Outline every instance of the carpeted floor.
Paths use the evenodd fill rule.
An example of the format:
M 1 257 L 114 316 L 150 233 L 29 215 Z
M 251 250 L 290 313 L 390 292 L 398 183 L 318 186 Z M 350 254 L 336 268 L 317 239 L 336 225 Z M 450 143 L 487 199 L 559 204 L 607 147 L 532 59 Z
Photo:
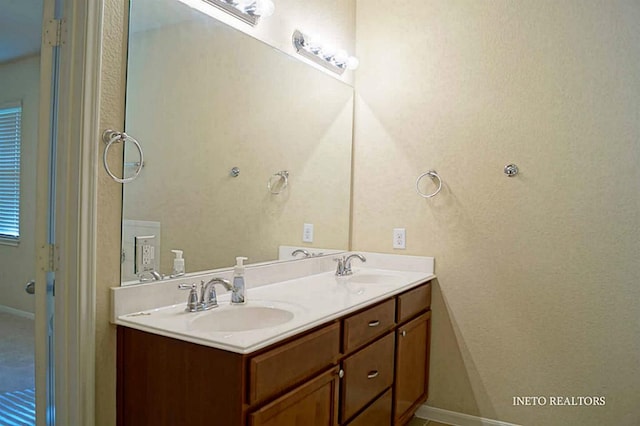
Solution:
M 31 426 L 35 425 L 35 398 L 34 389 L 30 389 L 23 391 L 8 392 L 0 394 L 0 425 L 7 426 Z
M 34 320 L 3 312 L 0 312 L 0 425 L 15 426 L 31 426 L 35 424 L 34 365 Z
M 0 313 L 0 394 L 15 391 L 21 391 L 34 388 L 34 320 L 3 312 Z

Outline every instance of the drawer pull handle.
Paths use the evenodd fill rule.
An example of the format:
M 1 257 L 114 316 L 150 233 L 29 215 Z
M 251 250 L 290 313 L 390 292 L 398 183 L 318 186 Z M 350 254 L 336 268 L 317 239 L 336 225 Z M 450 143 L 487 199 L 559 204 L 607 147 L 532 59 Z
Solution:
M 402 330 L 401 332 L 401 336 L 404 337 L 405 337 L 407 333 L 406 330 Z
M 380 321 L 378 320 L 373 320 L 375 321 L 370 321 L 368 324 L 369 327 L 375 327 L 379 325 L 380 325 Z
M 372 379 L 376 378 L 379 374 L 380 373 L 376 370 L 369 372 L 367 376 L 368 379 Z

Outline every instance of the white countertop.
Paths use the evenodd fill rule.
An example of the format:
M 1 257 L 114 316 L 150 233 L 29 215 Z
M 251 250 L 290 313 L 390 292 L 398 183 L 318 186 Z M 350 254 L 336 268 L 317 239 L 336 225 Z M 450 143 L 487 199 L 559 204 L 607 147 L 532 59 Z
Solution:
M 389 269 L 363 267 L 359 268 L 354 266 L 354 274 L 348 277 L 336 277 L 333 271 L 300 277 L 247 289 L 246 296 L 248 302 L 244 305 L 229 306 L 229 293 L 219 292 L 218 301 L 223 310 L 236 309 L 240 310 L 248 306 L 259 306 L 284 309 L 294 314 L 291 319 L 280 325 L 245 331 L 207 331 L 193 325 L 195 321 L 221 308 L 216 308 L 210 311 L 191 313 L 184 311 L 185 303 L 118 315 L 112 320 L 115 324 L 173 338 L 243 354 L 247 354 L 327 322 L 363 308 L 405 291 L 434 278 L 433 269 L 426 268 L 422 271 Z M 186 292 L 183 296 L 186 302 Z

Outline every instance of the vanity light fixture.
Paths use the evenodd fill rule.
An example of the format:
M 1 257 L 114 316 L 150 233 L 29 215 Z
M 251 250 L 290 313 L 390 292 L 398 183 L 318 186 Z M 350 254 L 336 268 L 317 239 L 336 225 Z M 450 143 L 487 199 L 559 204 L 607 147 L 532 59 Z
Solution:
M 347 69 L 354 70 L 358 67 L 359 63 L 357 58 L 348 54 L 345 50 L 339 50 L 328 44 L 322 44 L 310 36 L 302 33 L 298 30 L 295 30 L 292 38 L 293 44 L 298 54 L 317 63 L 330 70 L 340 75 Z
M 211 11 L 208 5 L 213 6 L 231 15 L 252 26 L 257 25 L 259 17 L 267 17 L 273 14 L 275 7 L 272 0 L 178 0 L 181 2 L 199 11 L 212 16 Z

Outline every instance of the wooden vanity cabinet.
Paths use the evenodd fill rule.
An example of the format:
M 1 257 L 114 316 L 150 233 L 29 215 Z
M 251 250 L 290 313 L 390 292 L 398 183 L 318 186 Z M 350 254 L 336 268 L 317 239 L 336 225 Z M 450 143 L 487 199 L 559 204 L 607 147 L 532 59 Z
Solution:
M 427 399 L 428 393 L 429 363 L 430 325 L 431 312 L 429 311 L 398 327 L 396 334 L 396 347 L 395 376 L 394 385 L 395 389 L 394 398 L 394 425 L 404 425 L 409 421 L 419 406 Z
M 430 286 L 428 282 L 413 289 L 355 313 L 248 355 L 234 353 L 124 327 L 118 325 L 117 378 L 117 426 L 202 426 L 370 426 L 405 425 L 427 397 L 430 330 Z
M 280 398 L 249 414 L 248 419 L 248 426 L 281 426 L 285 425 L 332 426 L 338 424 L 338 395 L 339 367 L 334 367 L 318 377 L 286 394 Z
M 395 374 L 394 381 L 394 394 L 393 403 L 394 425 L 403 425 L 408 423 L 419 406 L 427 400 L 428 390 L 431 317 L 431 289 L 430 282 L 401 294 L 397 298 L 396 316 L 398 325 L 396 331 Z

